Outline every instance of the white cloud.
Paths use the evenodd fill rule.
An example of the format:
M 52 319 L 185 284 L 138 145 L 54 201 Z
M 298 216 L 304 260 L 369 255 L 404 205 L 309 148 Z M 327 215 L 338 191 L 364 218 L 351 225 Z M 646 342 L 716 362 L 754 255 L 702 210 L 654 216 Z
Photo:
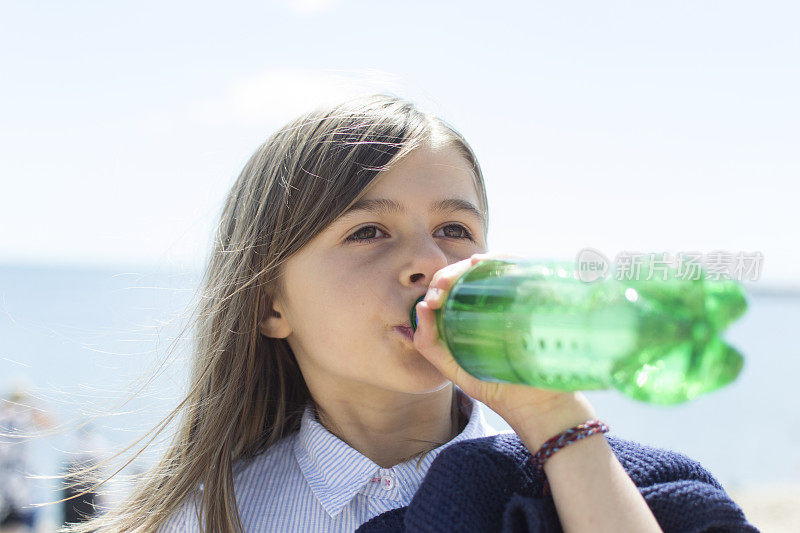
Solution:
M 302 15 L 310 15 L 331 9 L 336 4 L 340 3 L 340 0 L 288 0 L 288 4 L 290 8 L 295 14 Z
M 400 94 L 404 92 L 402 77 L 385 71 L 371 70 L 348 71 L 327 69 L 323 70 L 285 68 L 271 70 L 255 76 L 235 81 L 230 85 L 225 96 L 217 100 L 199 102 L 195 107 L 200 107 L 200 114 L 205 122 L 251 125 L 272 125 L 285 122 L 300 114 L 322 105 L 332 104 L 359 94 L 386 91 Z

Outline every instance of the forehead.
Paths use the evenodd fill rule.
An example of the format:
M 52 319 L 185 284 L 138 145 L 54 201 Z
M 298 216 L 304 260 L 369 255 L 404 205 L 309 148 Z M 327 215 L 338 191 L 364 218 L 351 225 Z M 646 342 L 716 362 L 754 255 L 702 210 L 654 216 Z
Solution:
M 485 228 L 487 215 L 480 201 L 475 182 L 476 177 L 471 165 L 456 149 L 445 147 L 432 148 L 427 145 L 414 150 L 395 163 L 387 170 L 380 172 L 370 188 L 360 199 L 355 202 L 338 218 L 338 222 L 345 222 L 366 213 L 382 216 L 406 213 L 410 209 L 421 209 L 440 214 L 459 212 L 470 217 Z
M 365 194 L 364 198 L 382 198 L 390 194 L 399 195 L 452 196 L 460 197 L 465 200 L 477 202 L 478 198 L 475 182 L 475 175 L 470 163 L 454 147 L 433 147 L 425 145 L 412 151 L 395 163 L 387 170 L 380 172 L 370 188 Z

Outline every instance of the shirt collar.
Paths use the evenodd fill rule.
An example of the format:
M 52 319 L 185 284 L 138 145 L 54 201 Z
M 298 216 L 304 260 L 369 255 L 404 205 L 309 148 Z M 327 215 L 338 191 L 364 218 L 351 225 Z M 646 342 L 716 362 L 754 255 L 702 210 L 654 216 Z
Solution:
M 462 413 L 469 417 L 467 425 L 455 438 L 427 453 L 418 466 L 416 458 L 388 469 L 384 469 L 331 433 L 316 420 L 313 409 L 310 404 L 306 407 L 294 445 L 294 452 L 300 468 L 313 493 L 331 517 L 335 517 L 365 485 L 370 484 L 376 474 L 390 472 L 401 481 L 393 494 L 385 494 L 407 502 L 411 499 L 434 459 L 447 447 L 457 442 L 496 434 L 495 430 L 486 423 L 480 404 L 456 388 L 457 399 Z

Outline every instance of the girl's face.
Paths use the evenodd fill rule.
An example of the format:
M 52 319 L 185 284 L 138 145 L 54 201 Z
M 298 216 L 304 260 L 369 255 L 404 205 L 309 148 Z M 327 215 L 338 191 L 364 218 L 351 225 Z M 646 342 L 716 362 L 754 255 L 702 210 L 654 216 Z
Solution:
M 409 324 L 409 315 L 415 300 L 426 292 L 435 272 L 452 263 L 486 251 L 484 220 L 468 209 L 469 205 L 480 208 L 471 168 L 455 149 L 424 146 L 413 151 L 389 170 L 382 172 L 359 204 L 366 205 L 368 210 L 351 210 L 335 221 L 284 264 L 285 299 L 273 301 L 273 308 L 281 315 L 261 322 L 261 330 L 265 335 L 286 339 L 292 349 L 311 392 L 338 391 L 346 393 L 373 388 L 410 393 L 424 393 L 439 390 L 448 383 L 395 327 Z

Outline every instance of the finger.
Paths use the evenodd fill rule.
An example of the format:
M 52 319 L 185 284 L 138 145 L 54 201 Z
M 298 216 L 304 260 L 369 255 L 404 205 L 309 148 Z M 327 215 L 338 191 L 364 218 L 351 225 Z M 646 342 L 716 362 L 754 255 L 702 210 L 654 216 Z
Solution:
M 424 300 L 432 309 L 439 309 L 442 303 L 446 298 L 448 293 L 456 281 L 458 279 L 472 267 L 473 263 L 470 257 L 461 261 L 448 265 L 435 273 L 431 282 L 427 293 Z
M 429 307 L 425 301 L 417 303 L 416 309 L 419 322 L 419 327 L 415 333 L 413 342 L 416 349 L 438 369 L 444 377 L 458 384 L 460 367 L 452 356 L 444 341 L 440 339 L 436 327 L 434 310 Z
M 525 391 L 524 394 L 530 394 L 532 388 L 525 385 L 512 385 L 482 380 L 468 373 L 455 359 L 444 341 L 439 338 L 436 327 L 434 311 L 424 301 L 417 304 L 416 309 L 420 327 L 416 331 L 413 343 L 418 352 L 430 362 L 440 373 L 443 377 L 456 385 L 469 396 L 485 404 L 497 412 L 502 412 L 507 404 L 506 395 L 509 390 Z M 545 393 L 552 395 L 552 390 Z
M 434 288 L 436 287 L 430 287 L 427 292 L 423 300 L 430 308 L 435 309 L 439 309 L 441 305 L 444 300 L 443 295 L 445 293 L 444 289 Z
M 440 343 L 444 344 L 439 336 L 435 319 L 435 314 L 433 310 L 427 302 L 424 300 L 417 303 L 415 308 L 417 320 L 417 328 L 414 334 L 413 343 L 419 352 L 426 352 L 436 347 Z
M 490 252 L 474 254 L 471 256 L 472 264 L 474 264 L 480 261 L 490 259 L 525 259 L 525 256 L 504 252 L 496 251 L 494 252 Z
M 449 290 L 453 282 L 471 267 L 470 258 L 468 258 L 463 260 L 447 265 L 435 273 L 430 284 L 431 287 L 445 290 Z
M 468 258 L 446 266 L 434 274 L 426 294 L 424 300 L 432 309 L 439 309 L 446 298 L 450 290 L 458 279 L 477 263 L 489 259 L 523 259 L 523 256 L 501 252 L 475 253 Z

